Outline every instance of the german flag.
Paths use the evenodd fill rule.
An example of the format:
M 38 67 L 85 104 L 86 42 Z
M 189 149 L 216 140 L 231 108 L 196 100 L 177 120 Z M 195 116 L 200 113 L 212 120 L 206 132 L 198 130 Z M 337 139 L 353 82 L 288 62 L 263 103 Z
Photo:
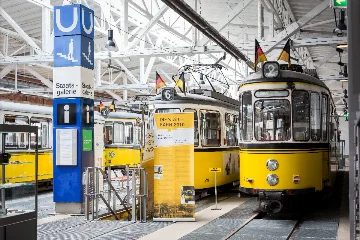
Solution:
M 101 113 L 101 110 L 105 108 L 105 106 L 102 102 L 101 100 L 100 103 L 100 107 L 99 105 L 100 111 Z
M 185 82 L 184 76 L 184 72 L 182 72 L 179 78 L 175 84 L 175 86 L 179 87 L 180 89 L 184 94 L 185 95 L 186 95 Z
M 289 41 L 287 41 L 285 46 L 280 54 L 278 58 L 278 60 L 282 60 L 286 62 L 288 62 L 288 65 L 289 69 L 291 65 L 290 52 L 290 39 L 287 40 Z
M 254 69 L 256 73 L 257 64 L 260 62 L 266 62 L 267 60 L 267 59 L 261 47 L 260 47 L 259 43 L 256 38 L 255 41 L 255 64 Z
M 158 89 L 166 86 L 165 82 L 163 80 L 160 75 L 159 75 L 157 71 L 156 72 L 156 94 Z
M 110 112 L 116 112 L 115 106 L 115 102 L 114 99 L 109 107 Z

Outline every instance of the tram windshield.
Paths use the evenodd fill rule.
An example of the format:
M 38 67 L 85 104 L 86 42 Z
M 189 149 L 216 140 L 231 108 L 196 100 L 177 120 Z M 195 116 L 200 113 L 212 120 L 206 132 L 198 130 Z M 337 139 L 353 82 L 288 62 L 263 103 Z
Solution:
M 254 130 L 256 140 L 261 141 L 285 141 L 290 140 L 291 134 L 291 111 L 290 102 L 287 100 L 260 100 L 255 102 L 255 113 L 254 117 L 255 123 L 255 132 Z

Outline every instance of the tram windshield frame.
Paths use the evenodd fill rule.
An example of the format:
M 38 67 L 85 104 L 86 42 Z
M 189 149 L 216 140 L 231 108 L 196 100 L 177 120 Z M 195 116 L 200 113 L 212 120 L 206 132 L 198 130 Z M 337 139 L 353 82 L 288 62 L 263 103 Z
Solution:
M 263 99 L 255 101 L 254 106 L 254 136 L 257 141 L 287 141 L 291 140 L 291 105 L 289 99 Z

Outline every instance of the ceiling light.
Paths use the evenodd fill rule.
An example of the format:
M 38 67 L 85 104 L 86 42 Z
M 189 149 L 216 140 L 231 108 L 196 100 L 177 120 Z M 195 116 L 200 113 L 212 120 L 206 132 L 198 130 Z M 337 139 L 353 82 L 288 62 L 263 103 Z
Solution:
M 338 43 L 337 48 L 347 48 L 348 46 L 348 44 L 339 44 Z
M 113 31 L 114 30 L 110 29 L 108 31 L 108 39 L 105 46 L 109 51 L 114 51 L 116 48 L 115 42 L 113 40 Z

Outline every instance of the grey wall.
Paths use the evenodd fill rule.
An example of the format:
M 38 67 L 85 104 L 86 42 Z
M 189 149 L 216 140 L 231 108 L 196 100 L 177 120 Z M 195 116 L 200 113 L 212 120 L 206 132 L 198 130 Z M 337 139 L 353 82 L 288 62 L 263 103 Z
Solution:
M 339 117 L 339 128 L 341 132 L 340 140 L 345 140 L 345 148 L 344 155 L 349 155 L 349 135 L 348 122 L 347 120 L 346 122 L 344 117 Z

